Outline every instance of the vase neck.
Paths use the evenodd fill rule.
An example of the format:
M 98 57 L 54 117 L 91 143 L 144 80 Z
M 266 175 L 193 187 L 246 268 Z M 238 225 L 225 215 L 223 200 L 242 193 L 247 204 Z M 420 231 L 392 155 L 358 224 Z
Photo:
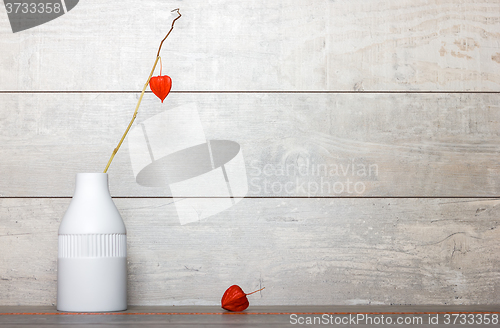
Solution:
M 76 177 L 76 183 L 75 192 L 73 197 L 93 197 L 110 197 L 108 185 L 108 173 L 78 173 Z

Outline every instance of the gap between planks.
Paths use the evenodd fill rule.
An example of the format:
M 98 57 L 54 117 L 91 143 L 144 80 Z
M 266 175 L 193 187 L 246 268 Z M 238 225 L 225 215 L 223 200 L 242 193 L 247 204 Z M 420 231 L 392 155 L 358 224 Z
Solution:
M 267 199 L 476 199 L 499 200 L 500 196 L 310 196 L 291 196 L 287 197 L 279 196 L 259 196 L 237 197 L 207 196 L 175 197 L 171 196 L 112 196 L 113 199 L 171 199 L 175 198 L 190 199 L 216 199 L 220 198 L 223 199 L 228 198 Z M 73 196 L 0 196 L 0 199 L 71 199 Z
M 409 90 L 405 91 L 401 90 L 391 91 L 355 91 L 343 90 L 338 91 L 300 90 L 295 91 L 289 90 L 276 91 L 274 90 L 248 91 L 239 90 L 229 91 L 220 90 L 202 91 L 172 91 L 169 93 L 188 94 L 500 94 L 500 91 L 433 91 L 427 90 L 417 91 Z M 68 91 L 57 90 L 51 91 L 52 90 L 40 91 L 18 91 L 15 90 L 11 91 L 0 91 L 0 94 L 79 94 L 131 94 L 140 94 L 141 91 L 126 90 L 122 91 L 115 90 L 99 91 L 98 90 L 92 91 L 66 90 Z M 152 91 L 147 91 L 144 93 L 152 93 Z

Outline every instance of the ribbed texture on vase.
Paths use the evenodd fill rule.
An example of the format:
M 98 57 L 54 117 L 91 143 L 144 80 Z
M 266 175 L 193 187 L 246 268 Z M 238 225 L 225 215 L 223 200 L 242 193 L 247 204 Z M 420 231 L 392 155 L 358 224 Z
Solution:
M 59 245 L 58 258 L 88 258 L 117 257 L 126 257 L 126 234 L 71 234 L 66 235 L 59 235 L 58 241 Z

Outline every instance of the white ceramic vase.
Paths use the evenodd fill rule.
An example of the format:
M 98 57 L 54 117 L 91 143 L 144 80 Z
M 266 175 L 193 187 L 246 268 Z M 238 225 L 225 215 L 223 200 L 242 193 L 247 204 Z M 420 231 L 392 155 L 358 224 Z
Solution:
M 110 195 L 108 185 L 108 175 L 104 173 L 79 173 L 76 177 L 76 188 L 71 202 L 60 224 L 58 242 L 58 274 L 57 307 L 58 311 L 81 312 L 103 312 L 127 310 L 127 274 L 126 229 L 123 221 Z

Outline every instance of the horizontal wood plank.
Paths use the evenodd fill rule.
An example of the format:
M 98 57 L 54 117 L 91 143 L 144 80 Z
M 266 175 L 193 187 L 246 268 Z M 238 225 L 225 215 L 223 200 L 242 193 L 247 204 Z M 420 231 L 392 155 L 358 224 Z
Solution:
M 57 311 L 55 306 L 0 306 L 0 325 L 8 327 L 25 328 L 34 326 L 41 327 L 66 327 L 71 326 L 100 328 L 110 326 L 155 328 L 164 326 L 193 327 L 208 326 L 250 328 L 258 327 L 288 328 L 294 324 L 302 324 L 313 327 L 346 323 L 350 321 L 353 325 L 377 326 L 370 323 L 392 323 L 405 322 L 410 326 L 430 327 L 427 323 L 432 319 L 432 327 L 440 328 L 448 326 L 456 318 L 456 322 L 479 323 L 475 325 L 469 324 L 465 327 L 480 327 L 484 321 L 495 322 L 499 314 L 498 305 L 407 305 L 403 306 L 385 305 L 361 305 L 297 306 L 255 306 L 251 304 L 249 308 L 243 312 L 229 312 L 218 306 L 129 306 L 126 311 L 106 313 L 66 313 Z
M 237 283 L 247 292 L 266 286 L 263 291 L 251 297 L 252 306 L 266 305 L 447 304 L 498 304 L 500 300 L 498 292 L 500 277 L 498 263 L 500 259 L 499 232 L 499 199 L 490 199 L 245 199 L 228 210 L 194 224 L 180 225 L 174 204 L 169 199 L 114 199 L 127 227 L 128 241 L 129 305 L 218 305 L 225 288 Z M 0 199 L 0 250 L 0 305 L 50 305 L 56 302 L 57 231 L 59 223 L 69 203 L 69 199 Z
M 0 90 L 141 90 L 152 67 L 159 44 L 176 16 L 171 10 L 180 6 L 183 17 L 177 22 L 162 51 L 164 72 L 173 78 L 173 90 L 399 90 L 498 91 L 500 86 L 500 4 L 495 0 L 440 1 L 414 0 L 367 1 L 363 0 L 317 1 L 302 0 L 258 1 L 175 1 L 167 4 L 160 0 L 139 3 L 131 0 L 111 1 L 87 0 L 78 4 L 74 9 L 56 20 L 22 32 L 12 33 L 7 18 L 0 21 Z M 6 17 L 5 7 L 0 6 L 0 15 Z
M 164 114 L 175 113 L 187 122 L 199 120 L 204 138 L 211 140 L 229 140 L 240 145 L 246 169 L 248 192 L 238 196 L 267 197 L 332 197 L 343 196 L 364 197 L 368 196 L 383 197 L 460 197 L 495 196 L 500 194 L 500 167 L 497 160 L 500 147 L 500 125 L 499 94 L 184 94 L 170 94 L 163 105 L 152 93 L 144 97 L 134 129 L 142 134 L 141 125 L 153 121 L 161 132 L 154 141 L 159 144 L 180 142 L 181 136 L 162 126 Z M 72 197 L 75 174 L 81 172 L 102 172 L 131 117 L 138 94 L 0 94 L 0 197 Z M 137 196 L 168 197 L 173 195 L 167 183 L 155 187 L 138 185 L 131 162 L 130 148 L 127 139 L 109 168 L 111 195 L 119 197 Z M 175 194 L 181 197 L 211 197 L 224 195 L 193 188 L 190 194 Z M 149 153 L 145 152 L 134 157 L 150 162 Z M 189 160 L 184 158 L 175 165 L 185 166 Z M 166 174 L 166 168 L 160 165 L 159 175 Z

